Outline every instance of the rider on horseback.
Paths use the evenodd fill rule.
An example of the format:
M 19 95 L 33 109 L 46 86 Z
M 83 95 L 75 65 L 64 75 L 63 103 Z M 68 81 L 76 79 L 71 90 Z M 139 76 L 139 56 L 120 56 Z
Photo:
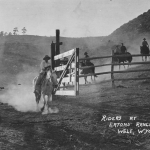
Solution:
M 124 54 L 128 51 L 127 50 L 123 43 L 120 44 L 122 44 L 121 49 L 121 53 Z
M 90 61 L 91 60 L 88 59 L 84 60 L 84 64 L 87 65 Z M 87 52 L 84 53 L 85 57 L 83 58 L 89 58 L 89 56 Z
M 149 47 L 149 45 L 145 38 L 143 40 L 145 41 L 142 42 L 142 46 L 145 47 Z
M 120 47 L 119 49 L 119 45 L 116 45 L 116 49 L 115 49 L 114 53 L 119 55 L 121 52 Z
M 35 87 L 34 93 L 40 93 L 41 91 L 41 87 L 44 77 L 45 79 L 47 69 L 51 69 L 51 64 L 48 60 L 52 59 L 47 55 L 46 54 L 42 61 L 40 65 L 41 71 L 38 77 Z

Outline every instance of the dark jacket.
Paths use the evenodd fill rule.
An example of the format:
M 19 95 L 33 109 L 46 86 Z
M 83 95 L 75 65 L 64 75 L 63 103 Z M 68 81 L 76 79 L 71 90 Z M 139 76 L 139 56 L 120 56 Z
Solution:
M 127 50 L 125 46 L 121 46 L 121 53 L 126 53 Z

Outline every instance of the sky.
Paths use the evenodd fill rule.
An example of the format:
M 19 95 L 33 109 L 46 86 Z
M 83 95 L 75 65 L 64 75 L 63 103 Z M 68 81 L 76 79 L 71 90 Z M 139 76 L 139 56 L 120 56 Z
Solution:
M 101 36 L 106 36 L 110 34 L 115 30 L 125 23 L 135 18 L 141 14 L 148 11 L 150 8 L 150 0 L 0 0 L 0 31 L 9 32 L 13 32 L 14 27 L 18 27 L 18 34 L 22 35 L 22 29 L 24 26 L 27 30 L 26 34 L 30 35 L 51 36 L 55 36 L 56 29 L 60 29 L 60 36 L 69 37 L 78 37 Z

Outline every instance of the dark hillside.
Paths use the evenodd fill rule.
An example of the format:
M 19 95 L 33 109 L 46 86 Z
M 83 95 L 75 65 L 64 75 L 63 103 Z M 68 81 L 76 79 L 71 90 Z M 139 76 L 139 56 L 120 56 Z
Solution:
M 126 23 L 117 29 L 111 34 L 106 38 L 108 38 L 113 41 L 118 42 L 123 42 L 130 43 L 134 41 L 138 41 L 142 39 L 141 38 L 143 39 L 143 36 L 149 39 L 150 39 L 150 35 L 149 37 L 150 31 L 150 10 L 147 10 L 149 11 L 143 13 L 143 14 L 140 15 L 136 18 L 132 20 L 127 23 Z

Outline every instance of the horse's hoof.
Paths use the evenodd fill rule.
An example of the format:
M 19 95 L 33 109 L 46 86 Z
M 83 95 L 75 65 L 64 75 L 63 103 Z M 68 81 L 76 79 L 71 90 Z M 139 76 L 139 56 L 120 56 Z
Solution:
M 55 107 L 54 109 L 54 113 L 58 113 L 59 111 L 59 109 Z
M 42 115 L 44 115 L 48 114 L 48 111 L 44 111 L 43 110 Z
M 50 107 L 48 110 L 49 113 L 53 113 L 53 111 Z
M 58 113 L 59 111 L 59 109 L 55 107 L 56 108 L 51 109 L 53 108 L 49 108 L 48 111 L 50 113 Z

